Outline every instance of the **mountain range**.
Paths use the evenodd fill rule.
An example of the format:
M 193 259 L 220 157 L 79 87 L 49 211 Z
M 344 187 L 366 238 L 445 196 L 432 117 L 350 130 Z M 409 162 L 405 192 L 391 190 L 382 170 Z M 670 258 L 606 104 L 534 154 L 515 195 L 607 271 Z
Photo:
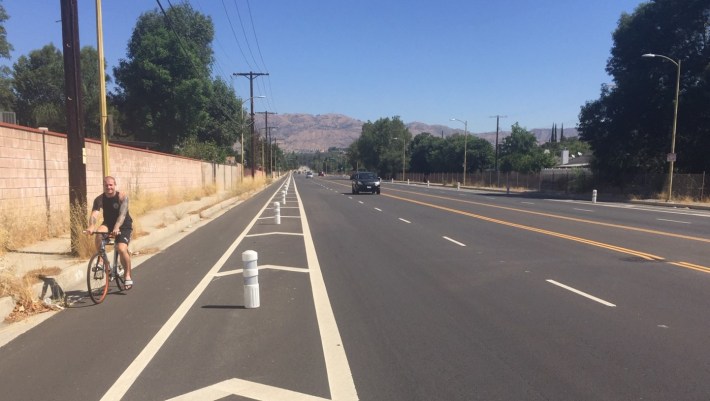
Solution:
M 306 152 L 325 151 L 331 148 L 346 148 L 360 136 L 362 127 L 363 121 L 339 114 L 324 114 L 320 115 L 302 114 L 274 114 L 268 116 L 268 126 L 277 128 L 269 130 L 280 148 L 290 152 Z M 424 132 L 445 137 L 458 133 L 462 133 L 463 130 L 441 125 L 433 125 L 417 122 L 405 123 L 413 137 Z M 539 143 L 543 143 L 549 140 L 552 128 L 536 128 L 528 130 L 536 136 Z M 471 134 L 495 143 L 496 131 L 479 133 L 469 132 Z M 565 137 L 574 137 L 579 134 L 575 128 L 564 128 Z M 256 115 L 256 127 L 265 128 L 265 123 L 263 116 Z M 511 132 L 500 130 L 499 135 L 499 142 Z

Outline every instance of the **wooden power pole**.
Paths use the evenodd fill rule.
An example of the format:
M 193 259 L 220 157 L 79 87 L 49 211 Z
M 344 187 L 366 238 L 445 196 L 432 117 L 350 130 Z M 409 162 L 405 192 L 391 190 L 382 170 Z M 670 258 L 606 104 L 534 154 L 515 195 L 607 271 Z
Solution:
M 71 249 L 74 254 L 78 253 L 79 237 L 86 224 L 87 206 L 85 152 L 85 142 L 82 122 L 83 118 L 80 65 L 80 53 L 77 0 L 60 0 L 62 24 L 62 44 L 65 78 L 65 96 L 67 127 L 67 139 L 70 213 L 71 217 Z

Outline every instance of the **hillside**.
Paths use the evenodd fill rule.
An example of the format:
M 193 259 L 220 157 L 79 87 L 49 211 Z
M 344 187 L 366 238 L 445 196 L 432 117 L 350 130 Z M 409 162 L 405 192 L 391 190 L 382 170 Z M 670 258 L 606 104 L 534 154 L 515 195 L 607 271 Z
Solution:
M 282 148 L 288 151 L 305 152 L 324 151 L 331 147 L 346 148 L 359 137 L 364 122 L 341 114 L 325 114 L 321 115 L 299 114 L 275 114 L 269 116 L 268 122 L 270 127 L 279 127 L 272 131 L 273 136 Z M 449 136 L 455 133 L 462 133 L 464 130 L 441 125 L 430 125 L 418 122 L 405 123 L 413 136 L 426 132 L 440 136 Z M 529 130 L 537 137 L 539 143 L 547 142 L 550 136 L 551 128 L 537 128 Z M 494 143 L 496 134 L 494 130 L 494 132 L 470 133 Z M 256 115 L 256 125 L 263 135 L 264 120 L 262 116 Z M 572 137 L 577 136 L 577 130 L 573 128 L 565 128 L 565 137 Z M 499 142 L 511 132 L 508 131 L 499 131 Z

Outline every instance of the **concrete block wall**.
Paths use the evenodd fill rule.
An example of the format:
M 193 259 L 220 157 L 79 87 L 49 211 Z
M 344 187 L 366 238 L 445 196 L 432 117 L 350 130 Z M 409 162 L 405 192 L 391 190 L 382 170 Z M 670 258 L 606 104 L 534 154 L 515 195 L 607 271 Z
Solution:
M 50 132 L 44 133 L 37 129 L 9 124 L 0 123 L 0 209 L 20 213 L 35 214 L 48 212 L 52 215 L 66 213 L 69 201 L 67 140 L 65 134 Z M 218 190 L 231 190 L 241 179 L 242 165 L 220 165 L 182 157 L 118 145 L 109 145 L 109 173 L 117 178 L 119 190 L 134 194 L 138 192 L 163 194 L 184 189 L 193 189 L 215 184 Z M 87 202 L 91 202 L 95 196 L 102 192 L 102 156 L 100 140 L 85 139 L 86 153 Z

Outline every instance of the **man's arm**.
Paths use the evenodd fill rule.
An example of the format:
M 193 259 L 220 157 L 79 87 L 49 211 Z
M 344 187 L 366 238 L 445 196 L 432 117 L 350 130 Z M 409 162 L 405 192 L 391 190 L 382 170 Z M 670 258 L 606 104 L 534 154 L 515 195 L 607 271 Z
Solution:
M 92 211 L 89 217 L 87 232 L 92 233 L 94 232 L 100 210 L 100 202 L 99 200 L 100 196 L 95 199 L 92 207 Z
M 129 200 L 127 195 L 118 195 L 121 197 L 120 202 L 121 203 L 119 211 L 119 215 L 113 230 L 114 234 L 120 231 L 120 228 L 124 221 L 126 217 L 128 212 L 128 208 Z

